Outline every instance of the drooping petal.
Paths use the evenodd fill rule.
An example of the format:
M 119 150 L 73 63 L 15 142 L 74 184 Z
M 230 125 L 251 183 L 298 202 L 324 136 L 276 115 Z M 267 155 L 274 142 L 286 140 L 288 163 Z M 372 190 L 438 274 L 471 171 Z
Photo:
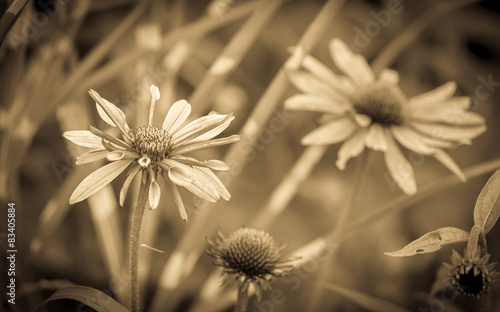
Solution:
M 102 144 L 102 138 L 99 137 L 87 130 L 77 130 L 73 131 L 65 131 L 62 136 L 67 139 L 76 144 L 80 146 L 92 148 L 97 149 L 104 149 L 104 146 Z
M 113 180 L 122 172 L 128 167 L 133 160 L 129 159 L 125 160 L 121 160 L 111 163 L 100 168 L 95 171 L 84 179 L 76 188 L 72 194 L 70 198 L 70 204 L 73 204 L 82 201 L 86 199 L 90 196 L 94 194 L 105 186 Z
M 158 184 L 155 180 L 156 179 L 152 178 L 150 184 L 148 198 L 149 204 L 151 209 L 155 209 L 158 207 L 160 199 L 161 192 L 160 188 Z
M 434 153 L 436 151 L 436 147 L 432 143 L 432 139 L 423 136 L 411 129 L 411 128 L 399 126 L 391 126 L 391 132 L 395 139 L 402 145 L 406 148 L 417 153 L 427 155 Z
M 366 147 L 370 148 L 376 151 L 380 151 L 384 152 L 387 150 L 387 146 L 386 133 L 384 129 L 380 124 L 374 123 L 368 129 L 367 135 L 365 137 L 365 143 Z
M 339 170 L 344 170 L 347 162 L 350 158 L 355 157 L 361 154 L 364 149 L 365 145 L 365 138 L 367 130 L 362 128 L 362 129 L 357 130 L 355 134 L 344 142 L 339 150 L 337 159 L 336 164 Z
M 449 125 L 464 126 L 470 126 L 484 124 L 485 122 L 483 117 L 475 113 L 468 111 L 471 100 L 469 97 L 454 97 L 443 103 L 435 103 L 435 105 L 422 105 L 413 109 L 411 113 L 411 119 L 419 119 L 423 121 L 444 123 Z
M 291 83 L 299 90 L 307 94 L 322 96 L 327 98 L 331 98 L 338 101 L 341 101 L 345 99 L 345 95 L 336 91 L 327 83 L 320 78 L 308 72 L 301 70 L 297 70 L 288 69 L 286 72 L 288 76 Z
M 439 124 L 428 123 L 412 122 L 411 126 L 418 131 L 432 138 L 435 138 L 439 140 L 445 140 L 457 142 L 467 142 L 483 133 L 486 129 L 486 126 L 484 124 L 475 126 L 462 126 L 462 127 Z
M 124 151 L 117 151 L 109 152 L 106 157 L 107 160 L 110 161 L 115 161 L 123 159 L 137 159 L 141 157 L 142 156 L 137 153 L 132 151 L 122 150 Z
M 132 181 L 137 174 L 142 168 L 138 165 L 134 165 L 131 169 L 128 174 L 126 179 L 120 191 L 119 200 L 120 206 L 122 206 L 123 207 L 125 199 Z
M 222 161 L 218 160 L 208 160 L 203 163 L 209 168 L 213 170 L 222 171 L 229 171 L 230 168 L 227 165 L 227 164 Z
M 372 124 L 372 118 L 365 114 L 360 114 L 356 113 L 355 115 L 354 113 L 354 119 L 358 125 L 359 126 L 363 128 L 365 128 Z
M 406 194 L 411 195 L 415 194 L 417 190 L 416 183 L 411 165 L 406 159 L 401 152 L 399 148 L 394 140 L 386 129 L 387 150 L 384 154 L 385 162 L 391 177 L 395 180 L 397 184 Z
M 193 121 L 179 130 L 172 136 L 173 141 L 177 145 L 189 142 L 204 134 L 204 133 L 212 130 L 234 118 L 232 115 L 214 114 L 209 114 L 209 115 L 201 117 Z
M 285 108 L 291 110 L 302 110 L 340 115 L 352 109 L 352 106 L 347 102 L 338 102 L 328 98 L 316 95 L 308 94 L 297 94 L 287 99 L 284 104 Z
M 436 151 L 433 155 L 434 157 L 451 171 L 464 182 L 468 181 L 465 175 L 460 168 L 455 162 L 448 154 L 441 150 L 436 150 Z
M 76 164 L 79 165 L 84 164 L 100 160 L 106 158 L 106 157 L 109 152 L 108 150 L 98 149 L 100 150 L 92 150 L 81 155 L 77 157 Z
M 176 184 L 181 186 L 186 187 L 192 184 L 194 181 L 191 170 L 181 166 L 177 167 L 175 167 L 171 168 L 168 172 L 168 176 L 171 181 Z
M 355 130 L 359 128 L 357 124 L 350 118 L 345 117 L 337 119 L 319 127 L 308 134 L 302 138 L 301 143 L 304 145 L 324 145 L 337 143 L 342 141 L 349 137 Z
M 89 124 L 88 128 L 91 133 L 99 137 L 115 144 L 121 147 L 126 149 L 130 149 L 129 145 L 123 141 L 107 133 L 102 131 L 101 130 L 90 125 Z
M 432 107 L 446 101 L 452 97 L 456 90 L 456 82 L 451 81 L 442 85 L 435 89 L 430 91 L 413 97 L 408 99 L 408 106 L 413 109 L 414 108 L 418 108 L 419 106 Z
M 386 68 L 382 70 L 378 78 L 379 81 L 382 81 L 392 85 L 398 85 L 399 81 L 399 75 L 397 72 L 397 71 L 390 69 Z
M 374 80 L 374 76 L 372 71 L 369 65 L 364 57 L 356 53 L 352 52 L 342 40 L 335 38 L 329 43 L 330 53 L 336 66 L 345 74 L 349 77 L 355 82 L 359 85 L 366 84 Z
M 220 200 L 220 194 L 217 190 L 215 186 L 211 183 L 205 175 L 199 173 L 195 179 L 193 183 L 185 187 L 190 191 L 190 192 L 203 199 L 212 202 L 216 202 Z
M 168 180 L 171 186 L 173 194 L 174 200 L 178 208 L 180 215 L 183 220 L 183 221 L 187 222 L 188 218 L 186 210 L 184 205 L 179 191 L 177 187 L 172 181 Z
M 104 121 L 113 126 L 117 126 L 121 131 L 125 138 L 131 139 L 129 134 L 130 128 L 126 121 L 126 117 L 122 110 L 112 103 L 103 98 L 95 91 L 91 89 L 89 93 L 99 106 L 103 109 L 105 114 L 110 118 L 108 119 L 103 118 Z M 101 116 L 102 111 L 97 110 Z
M 205 132 L 200 135 L 189 141 L 190 143 L 201 142 L 209 140 L 223 132 L 230 124 L 234 118 L 234 116 L 231 116 L 231 118 L 229 118 L 223 123 L 211 130 Z
M 192 142 L 186 144 L 182 144 L 177 147 L 174 147 L 170 155 L 177 155 L 187 153 L 198 150 L 207 149 L 207 148 L 216 147 L 224 145 L 233 143 L 241 140 L 241 135 L 232 135 L 232 136 L 224 138 L 215 139 L 202 142 L 196 142 L 192 143 Z
M 306 55 L 303 60 L 302 65 L 304 69 L 308 70 L 315 75 L 319 77 L 338 93 L 343 95 L 352 94 L 355 90 L 355 86 L 350 79 L 344 76 L 335 74 L 326 66 L 315 58 L 310 55 Z
M 181 124 L 185 122 L 189 115 L 191 111 L 191 105 L 185 100 L 179 100 L 174 103 L 169 110 L 167 114 L 163 123 L 162 128 L 170 134 L 174 134 Z
M 206 176 L 215 187 L 220 195 L 220 197 L 227 201 L 229 201 L 231 197 L 230 193 L 228 191 L 221 181 L 220 180 L 210 169 L 202 167 L 196 167 L 194 168 L 204 173 Z

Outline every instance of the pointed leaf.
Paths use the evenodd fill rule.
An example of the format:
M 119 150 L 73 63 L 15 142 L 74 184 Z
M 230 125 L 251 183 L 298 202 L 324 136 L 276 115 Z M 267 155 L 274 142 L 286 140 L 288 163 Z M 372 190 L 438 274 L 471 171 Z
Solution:
M 493 227 L 497 221 L 500 215 L 500 169 L 493 174 L 493 175 L 488 181 L 482 190 L 478 197 L 474 210 L 474 220 L 475 224 L 483 228 L 486 235 Z
M 331 290 L 349 299 L 364 308 L 371 311 L 382 312 L 408 312 L 410 311 L 393 303 L 377 298 L 371 296 L 363 293 L 352 290 L 347 288 L 332 284 L 321 283 L 317 286 Z
M 128 312 L 128 310 L 108 295 L 94 288 L 74 285 L 76 286 L 69 286 L 60 288 L 47 299 L 32 310 L 34 312 L 39 312 L 46 311 L 45 307 L 49 302 L 57 300 L 63 300 L 67 299 L 80 301 L 81 302 L 93 309 L 100 312 Z
M 440 249 L 445 245 L 462 242 L 467 242 L 469 235 L 469 233 L 463 230 L 457 228 L 451 227 L 445 227 L 437 230 L 436 231 L 432 231 L 415 240 L 403 248 L 397 251 L 393 252 L 385 252 L 386 255 L 395 257 L 412 256 L 418 254 L 430 253 L 436 251 Z

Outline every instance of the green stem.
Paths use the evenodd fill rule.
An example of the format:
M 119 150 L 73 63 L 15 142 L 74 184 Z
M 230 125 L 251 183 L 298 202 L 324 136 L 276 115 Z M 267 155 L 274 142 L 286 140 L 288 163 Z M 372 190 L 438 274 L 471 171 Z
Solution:
M 248 295 L 248 286 L 245 287 L 245 285 L 242 285 L 238 287 L 238 289 L 237 300 L 234 311 L 237 312 L 246 312 L 247 310 L 249 296 Z
M 130 277 L 130 287 L 131 295 L 130 304 L 131 312 L 138 312 L 140 307 L 139 303 L 140 301 L 139 272 L 140 237 L 143 218 L 148 198 L 148 189 L 147 184 L 141 181 L 139 193 L 136 206 L 133 210 L 130 229 L 130 251 L 129 255 Z

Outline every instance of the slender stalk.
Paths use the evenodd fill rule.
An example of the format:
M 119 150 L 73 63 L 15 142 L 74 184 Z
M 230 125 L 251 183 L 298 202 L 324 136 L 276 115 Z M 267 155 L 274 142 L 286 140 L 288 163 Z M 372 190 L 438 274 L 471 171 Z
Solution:
M 352 187 L 347 199 L 339 214 L 332 236 L 335 241 L 341 236 L 350 216 L 358 203 L 359 196 L 362 192 L 364 188 L 364 185 L 368 177 L 369 169 L 373 153 L 367 149 L 358 161 L 359 166 L 357 166 L 352 183 Z M 328 261 L 321 262 L 321 273 L 317 275 L 320 283 L 325 282 L 334 266 Z M 308 304 L 308 311 L 314 311 L 321 300 L 322 295 L 322 291 L 313 291 Z M 331 257 L 334 254 L 330 254 L 327 256 Z
M 249 296 L 248 291 L 248 286 L 245 287 L 245 285 L 241 285 L 238 287 L 237 300 L 234 311 L 237 312 L 246 312 L 247 310 Z
M 139 193 L 136 205 L 132 212 L 130 231 L 130 249 L 129 253 L 130 279 L 130 290 L 131 294 L 130 303 L 131 312 L 138 312 L 140 306 L 139 301 L 140 303 L 139 271 L 140 238 L 141 228 L 148 197 L 148 188 L 146 184 L 141 181 Z

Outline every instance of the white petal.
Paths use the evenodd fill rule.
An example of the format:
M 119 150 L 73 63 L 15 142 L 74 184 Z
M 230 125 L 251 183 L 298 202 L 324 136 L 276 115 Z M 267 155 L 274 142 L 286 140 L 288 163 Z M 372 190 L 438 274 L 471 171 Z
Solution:
M 122 132 L 125 137 L 129 138 L 128 132 L 130 129 L 126 121 L 126 117 L 122 110 L 112 103 L 103 98 L 95 91 L 91 89 L 89 93 L 99 106 L 104 110 L 104 114 L 110 118 L 108 119 L 103 118 L 104 121 L 113 126 L 117 126 Z M 100 116 L 102 112 L 98 110 Z
M 340 94 L 351 94 L 355 91 L 355 87 L 349 78 L 341 75 L 337 75 L 322 63 L 310 55 L 308 55 L 303 58 L 302 66 L 307 70 L 321 78 Z
M 387 150 L 387 146 L 386 133 L 383 127 L 379 124 L 376 123 L 371 125 L 368 129 L 368 133 L 365 137 L 365 143 L 366 147 L 370 148 L 376 151 L 380 151 L 384 152 Z
M 191 111 L 191 105 L 185 100 L 180 100 L 175 102 L 169 110 L 167 114 L 163 123 L 162 128 L 170 134 L 173 134 L 178 128 L 188 117 Z
M 77 157 L 76 164 L 79 165 L 84 164 L 100 160 L 106 158 L 106 157 L 109 152 L 108 150 L 104 150 L 100 149 L 98 150 L 92 150 L 81 155 Z
M 359 129 L 355 134 L 344 142 L 338 152 L 338 157 L 336 162 L 336 166 L 341 170 L 345 169 L 347 161 L 352 157 L 356 157 L 361 154 L 364 149 L 365 145 L 364 143 L 367 130 L 365 129 Z
M 150 90 L 151 96 L 153 101 L 156 101 L 160 99 L 160 92 L 158 86 L 157 86 L 153 84 L 150 86 Z
M 94 134 L 87 130 L 78 130 L 74 131 L 65 131 L 62 136 L 67 139 L 76 144 L 80 146 L 88 147 L 98 149 L 104 149 L 104 146 L 102 144 L 102 138 L 98 136 L 94 135 Z
M 365 128 L 369 126 L 372 122 L 372 120 L 368 115 L 362 114 L 356 114 L 358 113 L 354 114 L 354 118 L 357 124 L 361 127 Z
M 208 167 L 213 170 L 222 171 L 229 171 L 230 168 L 222 161 L 218 160 L 207 160 L 209 161 L 204 161 L 204 164 Z
M 210 181 L 216 188 L 221 197 L 225 200 L 228 201 L 230 200 L 231 196 L 227 189 L 226 188 L 220 180 L 210 169 L 202 167 L 194 167 L 198 170 L 204 173 Z
M 90 196 L 94 194 L 112 181 L 122 172 L 128 167 L 133 160 L 120 160 L 104 166 L 95 171 L 84 179 L 77 187 L 72 194 L 70 198 L 70 204 L 73 204 L 82 201 L 86 199 Z
M 413 97 L 408 100 L 408 106 L 411 108 L 417 108 L 421 106 L 431 107 L 440 103 L 444 102 L 452 97 L 455 92 L 456 88 L 456 83 L 451 81 L 452 82 L 448 82 L 433 90 Z
M 386 134 L 387 144 L 387 150 L 384 154 L 385 161 L 390 174 L 397 184 L 406 194 L 411 195 L 415 194 L 417 190 L 416 183 L 411 165 L 406 159 L 401 152 L 395 141 L 389 133 Z
M 329 46 L 331 55 L 337 67 L 345 74 L 349 77 L 355 82 L 359 85 L 366 84 L 373 81 L 374 79 L 373 73 L 365 58 L 358 54 L 352 52 L 342 40 L 335 38 L 330 42 Z
M 187 168 L 179 166 L 180 167 L 175 167 L 171 168 L 168 172 L 168 176 L 171 181 L 176 184 L 184 187 L 188 186 L 194 182 L 191 172 Z
M 134 178 L 141 169 L 141 167 L 135 164 L 129 172 L 125 181 L 120 191 L 119 200 L 120 206 L 122 206 L 123 207 L 126 196 L 129 188 Z
M 153 179 L 152 178 L 151 183 L 149 189 L 148 200 L 149 198 L 149 204 L 151 208 L 151 209 L 155 209 L 158 207 L 160 198 L 161 192 L 160 188 L 157 182 Z
M 113 121 L 98 103 L 96 101 L 96 108 L 98 113 L 102 120 L 106 122 L 109 125 L 113 127 L 117 127 L 115 123 Z
M 178 208 L 180 215 L 183 220 L 183 221 L 187 222 L 188 218 L 182 199 L 179 191 L 177 187 L 173 182 L 169 180 L 169 182 L 171 186 L 173 194 L 174 200 Z
M 341 102 L 335 101 L 330 98 L 323 97 L 315 95 L 307 94 L 297 94 L 287 99 L 284 104 L 286 109 L 293 110 L 304 110 L 309 111 L 326 113 L 333 114 L 342 114 L 349 110 L 353 108 L 346 102 Z
M 465 140 L 467 142 L 483 133 L 486 129 L 486 125 L 470 126 L 466 126 L 460 127 L 440 124 L 436 124 L 420 123 L 414 122 L 410 125 L 418 131 L 432 138 L 439 140 L 448 140 L 457 142 L 461 142 Z
M 189 141 L 190 143 L 201 142 L 209 140 L 223 132 L 230 124 L 233 119 L 234 121 L 234 116 L 229 117 L 225 122 L 211 130 L 207 131 L 200 135 Z
M 444 103 L 437 103 L 434 105 L 423 105 L 412 108 L 411 117 L 425 121 L 440 122 L 452 125 L 463 126 L 484 124 L 485 122 L 484 118 L 475 113 L 468 111 L 471 101 L 470 97 L 453 97 Z
M 468 181 L 465 175 L 460 168 L 455 162 L 448 154 L 441 150 L 437 150 L 433 155 L 436 159 L 444 165 L 451 171 L 459 177 L 463 182 L 464 182 Z
M 218 129 L 215 131 L 223 131 L 219 126 L 223 125 L 227 127 L 227 122 L 235 118 L 231 115 L 215 114 L 209 114 L 209 115 L 201 117 L 195 120 L 188 124 L 178 131 L 172 136 L 173 141 L 178 145 L 186 143 L 195 140 L 200 136 L 201 136 L 207 132 L 209 132 L 211 136 L 214 132 L 210 132 L 211 130 Z
M 332 144 L 340 142 L 344 140 L 350 136 L 357 128 L 358 130 L 358 125 L 350 118 L 341 118 L 330 122 L 317 128 L 302 138 L 301 143 L 304 145 L 321 145 Z
M 301 70 L 295 70 L 287 69 L 286 72 L 288 76 L 291 83 L 299 90 L 307 94 L 321 96 L 334 99 L 335 100 L 341 101 L 345 98 L 344 94 L 339 93 L 331 87 L 328 83 L 324 81 L 320 78 L 308 72 Z
M 411 128 L 398 126 L 392 126 L 391 129 L 392 134 L 398 142 L 406 148 L 417 153 L 427 155 L 434 153 L 436 151 L 436 147 L 432 143 L 432 139 L 425 137 L 414 131 Z
M 232 135 L 232 136 L 224 138 L 215 139 L 202 142 L 191 142 L 184 144 L 179 145 L 172 150 L 171 155 L 177 155 L 203 149 L 220 146 L 233 143 L 241 140 L 241 135 Z
M 388 83 L 392 85 L 398 85 L 399 81 L 399 76 L 397 72 L 397 71 L 390 69 L 386 68 L 382 70 L 378 78 L 379 81 L 382 81 Z

